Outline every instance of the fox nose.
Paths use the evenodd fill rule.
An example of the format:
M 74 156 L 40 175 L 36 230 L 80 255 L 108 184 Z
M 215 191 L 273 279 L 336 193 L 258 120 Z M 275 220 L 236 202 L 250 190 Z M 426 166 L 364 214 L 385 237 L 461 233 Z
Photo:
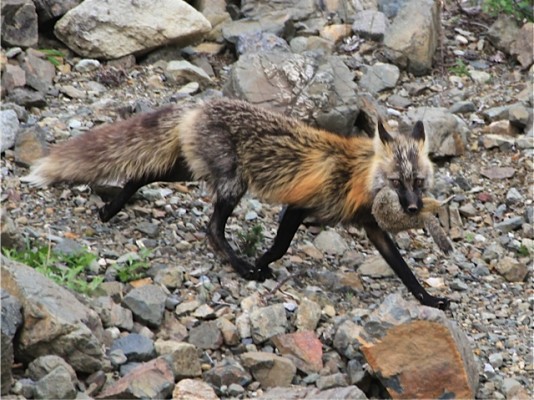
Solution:
M 409 214 L 416 214 L 419 210 L 419 209 L 416 204 L 412 204 L 408 206 L 407 210 Z

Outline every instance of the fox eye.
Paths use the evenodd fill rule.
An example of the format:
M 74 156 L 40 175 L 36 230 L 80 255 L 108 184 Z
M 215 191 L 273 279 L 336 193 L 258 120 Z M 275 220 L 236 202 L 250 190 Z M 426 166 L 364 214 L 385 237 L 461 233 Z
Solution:
M 401 183 L 399 179 L 391 179 L 390 181 L 392 185 L 395 189 L 397 189 L 401 187 Z
M 422 187 L 424 183 L 424 179 L 420 178 L 416 178 L 414 182 L 414 186 L 417 188 L 418 188 Z

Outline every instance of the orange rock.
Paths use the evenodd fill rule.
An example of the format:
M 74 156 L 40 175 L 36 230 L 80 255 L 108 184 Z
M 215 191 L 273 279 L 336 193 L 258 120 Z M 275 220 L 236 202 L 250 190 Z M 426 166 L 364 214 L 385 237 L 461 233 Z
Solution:
M 474 358 L 465 335 L 455 324 L 448 320 L 442 311 L 422 306 L 414 302 L 406 302 L 397 294 L 388 297 L 383 305 L 371 315 L 370 321 L 359 334 L 358 341 L 362 344 L 361 349 L 369 365 L 385 386 L 393 399 L 449 398 L 474 398 L 478 382 L 478 372 Z

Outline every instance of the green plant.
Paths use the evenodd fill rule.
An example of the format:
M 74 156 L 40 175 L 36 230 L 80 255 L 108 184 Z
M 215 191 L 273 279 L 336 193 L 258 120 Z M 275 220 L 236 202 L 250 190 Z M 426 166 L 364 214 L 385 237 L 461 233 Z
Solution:
M 531 22 L 534 21 L 533 8 L 532 0 L 485 0 L 483 6 L 484 11 L 488 13 L 493 16 L 496 16 L 503 13 L 512 16 L 516 19 L 520 21 L 526 20 Z
M 241 242 L 241 247 L 246 255 L 250 257 L 254 256 L 256 254 L 258 246 L 264 240 L 263 229 L 260 224 L 256 224 L 251 228 L 244 233 L 243 232 L 239 233 L 239 237 Z
M 466 241 L 470 243 L 474 242 L 475 236 L 475 234 L 471 232 L 465 232 L 465 233 L 464 237 Z
M 117 273 L 117 279 L 121 282 L 125 283 L 145 277 L 145 271 L 149 268 L 148 259 L 151 253 L 149 249 L 143 248 L 137 253 L 131 253 L 127 255 L 124 259 L 119 261 L 115 264 L 114 268 Z
M 45 55 L 48 61 L 54 65 L 56 67 L 57 67 L 62 64 L 62 59 L 66 58 L 65 57 L 65 56 L 61 51 L 53 49 L 40 49 L 39 51 Z
M 468 76 L 470 75 L 469 70 L 466 63 L 462 60 L 461 59 L 457 59 L 454 66 L 449 67 L 449 72 L 454 75 L 459 76 Z
M 530 256 L 530 252 L 527 246 L 523 245 L 521 245 L 517 251 L 519 255 L 524 257 L 528 257 Z
M 94 277 L 89 283 L 85 271 L 97 258 L 94 254 L 84 250 L 76 253 L 70 254 L 59 252 L 55 252 L 50 245 L 40 245 L 35 247 L 28 244 L 22 250 L 8 249 L 2 248 L 3 254 L 7 257 L 27 265 L 33 268 L 58 284 L 80 293 L 91 294 L 100 286 L 104 279 L 103 277 Z

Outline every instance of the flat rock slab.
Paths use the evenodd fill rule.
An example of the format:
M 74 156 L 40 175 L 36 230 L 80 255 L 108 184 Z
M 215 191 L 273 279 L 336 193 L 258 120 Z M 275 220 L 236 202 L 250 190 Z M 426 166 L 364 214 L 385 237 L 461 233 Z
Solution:
M 322 344 L 313 331 L 303 331 L 294 333 L 277 336 L 271 339 L 282 355 L 292 360 L 298 369 L 306 373 L 318 373 L 323 367 L 322 354 Z
M 23 324 L 20 330 L 16 351 L 21 360 L 28 362 L 39 356 L 52 354 L 60 356 L 66 361 L 77 371 L 87 373 L 95 372 L 102 367 L 103 353 L 99 338 L 102 333 L 102 325 L 96 313 L 78 301 L 76 297 L 67 290 L 51 281 L 35 270 L 23 264 L 18 263 L 1 256 L 1 272 L 2 288 L 18 299 L 22 306 L 23 314 Z
M 379 378 L 393 399 L 438 398 L 474 398 L 478 384 L 478 374 L 477 365 L 465 334 L 456 324 L 448 319 L 442 311 L 403 300 L 401 296 L 397 294 L 388 296 L 382 305 L 370 315 L 370 319 L 356 336 L 361 345 L 360 349 L 363 353 L 370 367 Z

